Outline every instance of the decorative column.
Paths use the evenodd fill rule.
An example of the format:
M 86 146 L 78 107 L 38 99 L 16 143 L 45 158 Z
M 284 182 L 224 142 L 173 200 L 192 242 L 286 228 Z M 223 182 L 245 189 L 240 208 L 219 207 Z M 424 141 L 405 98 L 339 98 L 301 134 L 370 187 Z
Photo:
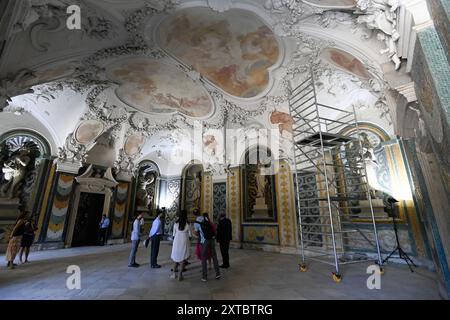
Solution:
M 58 161 L 56 163 L 56 172 L 53 181 L 52 191 L 46 195 L 48 202 L 41 235 L 41 247 L 50 248 L 60 248 L 64 247 L 65 228 L 75 184 L 74 180 L 81 166 L 81 163 L 66 161 Z
M 212 199 L 213 195 L 213 188 L 212 177 L 211 173 L 205 173 L 203 177 L 202 186 L 202 196 L 201 209 L 202 213 L 207 212 L 209 215 L 211 220 L 213 217 L 213 203 Z
M 231 220 L 232 224 L 232 245 L 235 247 L 241 247 L 241 192 L 242 194 L 241 180 L 240 167 L 235 168 L 230 168 L 230 172 L 227 178 L 227 217 Z
M 284 159 L 276 163 L 278 167 L 278 172 L 276 175 L 276 182 L 277 206 L 277 210 L 279 217 L 279 228 L 281 252 L 295 253 L 298 242 L 297 239 L 297 223 L 295 205 L 295 196 L 294 191 L 293 176 L 288 163 Z

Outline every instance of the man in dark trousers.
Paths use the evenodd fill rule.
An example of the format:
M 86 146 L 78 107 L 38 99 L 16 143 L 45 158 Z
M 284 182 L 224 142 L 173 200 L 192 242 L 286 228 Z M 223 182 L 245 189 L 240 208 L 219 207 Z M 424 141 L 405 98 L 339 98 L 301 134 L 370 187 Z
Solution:
M 151 247 L 150 264 L 151 268 L 161 268 L 161 266 L 157 264 L 157 259 L 159 252 L 160 243 L 163 233 L 163 226 L 164 212 L 161 210 L 157 210 L 157 216 L 153 222 L 150 230 L 149 237 L 151 240 Z
M 223 262 L 220 268 L 230 268 L 229 259 L 229 246 L 232 239 L 232 225 L 230 220 L 226 217 L 225 213 L 221 213 L 217 229 L 217 241 L 220 245 L 220 249 L 222 257 Z
M 105 245 L 106 241 L 107 243 L 108 234 L 108 230 L 110 223 L 110 219 L 105 215 L 107 214 L 103 214 L 102 218 L 99 224 L 100 228 L 100 241 L 99 241 L 101 246 Z

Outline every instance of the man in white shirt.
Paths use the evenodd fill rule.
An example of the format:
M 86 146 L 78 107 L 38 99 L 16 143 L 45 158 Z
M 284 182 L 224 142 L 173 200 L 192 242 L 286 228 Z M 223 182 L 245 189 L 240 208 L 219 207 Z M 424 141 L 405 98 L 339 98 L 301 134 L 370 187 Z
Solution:
M 110 219 L 104 214 L 100 223 L 99 222 L 100 228 L 100 245 L 103 246 L 107 241 L 108 230 L 110 223 Z
M 136 255 L 140 241 L 141 233 L 141 227 L 142 227 L 144 223 L 144 218 L 143 220 L 142 214 L 139 214 L 134 221 L 133 224 L 131 236 L 132 246 L 131 252 L 129 258 L 129 262 L 128 267 L 139 267 L 139 263 L 138 265 L 135 260 L 136 259 Z
M 157 212 L 157 216 L 153 222 L 152 225 L 151 229 L 149 233 L 149 237 L 151 240 L 151 249 L 150 264 L 151 268 L 160 268 L 161 266 L 157 264 L 157 258 L 159 251 L 160 242 L 163 232 L 163 220 L 164 214 L 162 210 L 158 209 Z

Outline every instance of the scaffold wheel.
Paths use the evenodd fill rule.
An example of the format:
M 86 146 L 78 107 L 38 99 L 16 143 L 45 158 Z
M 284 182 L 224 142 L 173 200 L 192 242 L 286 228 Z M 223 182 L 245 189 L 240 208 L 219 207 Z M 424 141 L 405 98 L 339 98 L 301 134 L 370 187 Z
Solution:
M 306 272 L 307 271 L 307 267 L 306 264 L 299 264 L 299 270 L 302 272 Z
M 342 280 L 342 276 L 340 274 L 333 272 L 332 275 L 333 280 L 337 283 L 340 283 Z

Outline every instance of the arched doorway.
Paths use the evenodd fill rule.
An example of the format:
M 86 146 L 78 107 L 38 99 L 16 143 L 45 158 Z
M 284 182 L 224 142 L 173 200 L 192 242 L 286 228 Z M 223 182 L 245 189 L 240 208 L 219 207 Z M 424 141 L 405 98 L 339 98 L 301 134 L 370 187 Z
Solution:
M 203 165 L 192 162 L 185 167 L 182 174 L 181 202 L 180 209 L 182 210 L 186 210 L 188 214 L 188 217 L 192 218 L 194 210 L 202 210 L 202 185 L 204 172 Z

